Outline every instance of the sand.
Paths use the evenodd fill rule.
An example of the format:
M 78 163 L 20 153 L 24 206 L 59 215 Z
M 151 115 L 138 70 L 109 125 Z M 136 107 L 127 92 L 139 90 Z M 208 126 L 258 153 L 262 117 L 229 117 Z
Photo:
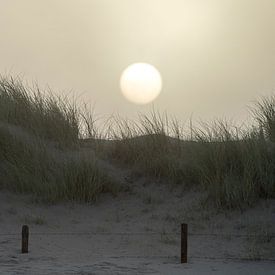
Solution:
M 16 195 L 6 191 L 0 191 L 0 274 L 250 274 L 275 274 L 275 239 L 271 237 L 275 232 L 275 200 L 261 201 L 250 209 L 243 211 L 218 212 L 214 209 L 208 209 L 200 203 L 204 195 L 195 191 L 183 191 L 178 187 L 172 187 L 162 183 L 154 183 L 149 180 L 141 179 L 137 180 L 129 176 L 124 178 L 125 183 L 130 187 L 116 197 L 108 194 L 102 195 L 95 203 L 89 204 L 67 203 L 59 203 L 55 205 L 49 205 L 33 202 L 30 196 Z M 190 235 L 188 239 L 188 264 L 180 264 L 180 225 L 183 221 L 189 224 L 189 233 L 200 235 Z M 23 224 L 28 224 L 30 229 L 29 254 L 20 254 L 21 236 L 21 228 Z M 227 236 L 238 235 L 259 234 L 263 237 L 245 237 Z M 270 261 L 254 261 L 260 257 Z M 218 234 L 213 237 L 206 234 Z

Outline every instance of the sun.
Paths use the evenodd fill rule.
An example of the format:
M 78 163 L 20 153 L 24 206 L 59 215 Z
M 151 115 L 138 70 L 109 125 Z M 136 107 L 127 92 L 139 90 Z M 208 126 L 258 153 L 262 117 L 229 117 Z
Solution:
M 160 93 L 162 89 L 162 80 L 161 76 L 159 72 L 153 65 L 146 63 L 134 63 L 126 68 L 123 72 L 120 79 L 120 85 L 121 91 L 125 98 L 134 103 L 139 104 L 147 104 L 151 102 L 157 98 Z

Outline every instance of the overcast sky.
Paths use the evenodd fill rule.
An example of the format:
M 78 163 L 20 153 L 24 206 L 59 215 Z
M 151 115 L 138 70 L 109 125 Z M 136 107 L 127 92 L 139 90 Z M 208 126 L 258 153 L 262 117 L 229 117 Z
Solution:
M 226 116 L 244 119 L 247 104 L 261 95 L 268 94 L 275 90 L 275 0 L 0 0 L 0 74 L 22 75 L 27 81 L 37 81 L 43 87 L 47 84 L 55 91 L 61 93 L 73 91 L 84 100 L 96 105 L 96 112 L 103 114 L 118 112 L 123 116 L 132 116 L 138 112 L 147 112 L 153 105 L 141 106 L 128 102 L 121 94 L 119 88 L 119 79 L 122 72 L 130 63 L 145 62 L 153 64 L 160 72 L 163 78 L 163 91 L 153 104 L 160 112 L 165 110 L 181 119 L 188 118 L 193 111 L 195 117 L 205 118 Z

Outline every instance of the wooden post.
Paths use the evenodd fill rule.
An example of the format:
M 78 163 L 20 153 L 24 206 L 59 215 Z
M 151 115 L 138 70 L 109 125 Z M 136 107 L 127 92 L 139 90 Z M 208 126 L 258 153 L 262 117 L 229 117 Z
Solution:
M 29 232 L 29 227 L 27 225 L 23 225 L 22 228 L 22 253 L 28 253 L 28 248 Z
M 188 229 L 188 225 L 186 224 L 181 224 L 181 263 L 187 263 L 187 239 Z

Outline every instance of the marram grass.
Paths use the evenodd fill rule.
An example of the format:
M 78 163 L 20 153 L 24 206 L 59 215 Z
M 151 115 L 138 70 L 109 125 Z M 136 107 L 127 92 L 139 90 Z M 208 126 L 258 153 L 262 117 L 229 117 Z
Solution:
M 115 116 L 99 124 L 104 125 L 99 132 L 92 113 L 65 98 L 56 97 L 51 93 L 46 94 L 37 89 L 28 89 L 21 80 L 9 78 L 0 78 L 0 186 L 13 191 L 33 194 L 37 197 L 48 201 L 73 200 L 89 202 L 95 200 L 102 192 L 118 192 L 118 184 L 100 164 L 102 160 L 129 167 L 136 173 L 154 180 L 160 180 L 188 188 L 196 187 L 207 192 L 209 201 L 219 208 L 233 208 L 251 205 L 259 199 L 275 198 L 275 147 L 274 143 L 275 107 L 275 96 L 263 98 L 254 105 L 253 112 L 254 126 L 250 128 L 233 127 L 229 122 L 216 120 L 209 124 L 204 123 L 199 127 L 188 129 L 181 126 L 180 122 L 154 110 L 148 115 L 140 115 L 139 121 L 128 121 Z M 81 145 L 87 137 L 89 146 L 85 148 Z
M 29 193 L 34 194 L 35 198 L 50 202 L 55 202 L 59 200 L 65 200 L 89 202 L 97 199 L 98 195 L 104 192 L 116 192 L 117 187 L 113 179 L 110 178 L 106 172 L 101 169 L 94 155 L 90 152 L 63 150 L 56 148 L 48 142 L 25 132 L 17 126 L 3 125 L 0 124 L 0 168 L 1 174 L 0 187 L 21 193 Z

